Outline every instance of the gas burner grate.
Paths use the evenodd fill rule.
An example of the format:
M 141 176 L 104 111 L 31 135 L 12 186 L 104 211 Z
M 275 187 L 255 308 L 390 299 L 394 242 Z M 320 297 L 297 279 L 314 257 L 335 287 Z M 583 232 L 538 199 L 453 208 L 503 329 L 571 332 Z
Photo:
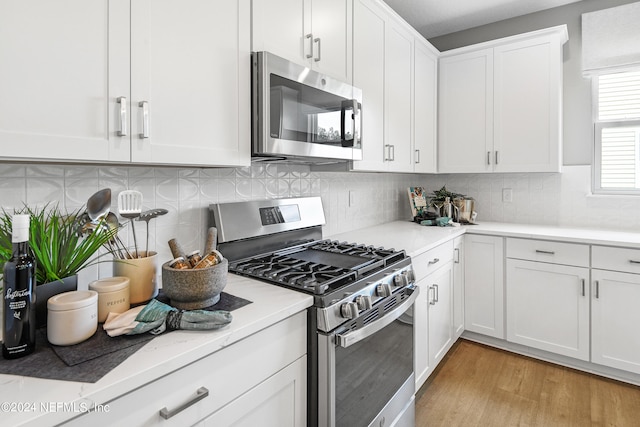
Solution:
M 323 251 L 343 254 L 384 261 L 384 265 L 386 266 L 396 262 L 406 257 L 406 256 L 404 251 L 396 251 L 393 249 L 387 249 L 370 245 L 356 244 L 327 239 L 310 244 L 309 248 Z

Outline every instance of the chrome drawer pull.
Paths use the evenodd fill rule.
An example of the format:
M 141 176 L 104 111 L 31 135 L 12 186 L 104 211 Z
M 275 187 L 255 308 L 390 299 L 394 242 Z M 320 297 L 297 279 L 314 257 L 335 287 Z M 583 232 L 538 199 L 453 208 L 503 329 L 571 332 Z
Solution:
M 196 392 L 196 396 L 192 399 L 182 405 L 171 411 L 169 411 L 167 407 L 165 407 L 159 411 L 159 415 L 164 419 L 167 420 L 172 417 L 205 398 L 209 395 L 209 390 L 205 387 L 200 387 Z
M 636 260 L 634 260 L 630 259 L 629 262 L 633 264 L 640 264 L 640 261 Z
M 438 263 L 440 261 L 439 258 L 435 258 L 427 263 L 429 264 L 427 265 L 430 265 Z
M 582 292 L 582 296 L 585 296 L 585 279 L 581 279 Z
M 537 253 L 550 255 L 554 255 L 556 253 L 553 251 L 537 250 L 536 248 L 535 252 Z

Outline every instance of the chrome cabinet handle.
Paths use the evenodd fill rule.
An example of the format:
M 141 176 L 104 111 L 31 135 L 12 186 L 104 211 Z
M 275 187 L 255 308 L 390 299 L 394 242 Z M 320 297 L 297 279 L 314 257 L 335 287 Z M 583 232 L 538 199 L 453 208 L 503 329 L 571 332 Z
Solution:
M 599 299 L 599 281 L 596 280 L 595 283 L 595 288 L 596 286 L 595 293 L 595 298 L 598 299 Z
M 391 161 L 391 145 L 389 144 L 385 144 L 384 149 L 385 147 L 384 157 L 384 161 Z
M 582 295 L 583 296 L 585 296 L 585 279 L 581 279 Z
M 390 149 L 390 161 L 395 161 L 395 147 L 392 143 L 392 145 L 389 145 Z
M 142 108 L 142 133 L 139 134 L 140 139 L 144 139 L 149 138 L 149 115 L 148 102 L 146 101 L 140 101 L 138 105 L 138 106 Z
M 460 252 L 459 248 L 454 248 L 455 257 L 454 258 L 454 263 L 460 263 Z
M 640 261 L 631 259 L 628 261 L 633 264 L 640 264 Z
M 499 162 L 498 151 L 495 151 L 495 164 L 496 166 Z
M 127 136 L 128 121 L 127 108 L 127 97 L 118 97 L 116 102 L 120 104 L 119 114 L 120 122 L 120 126 L 117 132 L 117 136 Z
M 491 155 L 490 151 L 487 151 L 487 165 L 491 165 Z
M 171 411 L 166 407 L 162 408 L 159 412 L 159 414 L 163 419 L 167 420 L 172 417 L 205 398 L 209 395 L 209 390 L 205 387 L 200 387 L 196 392 L 196 396 L 192 399 L 183 404 Z
M 440 261 L 439 258 L 434 258 L 433 260 L 429 261 L 428 260 L 428 265 L 430 265 L 438 263 Z
M 429 302 L 430 305 L 435 305 L 436 301 L 435 294 L 435 288 L 434 286 L 430 286 L 428 289 L 431 291 L 433 291 L 433 297 Z
M 435 290 L 435 301 L 436 303 L 439 302 L 439 288 L 437 284 L 434 284 L 433 286 Z
M 553 251 L 537 250 L 536 248 L 535 252 L 541 254 L 553 255 L 556 253 Z
M 420 163 L 420 151 L 421 150 L 417 149 L 415 151 L 415 163 L 418 164 Z
M 309 42 L 310 48 L 310 53 L 306 55 L 307 60 L 308 59 L 313 58 L 313 52 L 314 44 L 313 37 L 312 33 L 310 33 L 306 35 L 305 38 L 310 40 L 310 44 Z
M 316 43 L 317 43 L 318 48 L 317 52 L 317 56 L 314 59 L 315 62 L 319 62 L 321 59 L 321 40 L 320 38 L 316 38 L 312 41 Z

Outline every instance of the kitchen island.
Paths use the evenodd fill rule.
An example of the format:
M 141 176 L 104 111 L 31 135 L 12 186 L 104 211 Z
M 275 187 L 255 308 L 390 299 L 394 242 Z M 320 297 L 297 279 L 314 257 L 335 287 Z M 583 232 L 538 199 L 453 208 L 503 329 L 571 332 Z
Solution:
M 75 425 L 104 425 L 112 420 L 125 420 L 124 425 L 140 425 L 143 418 L 127 418 L 132 414 L 125 414 L 122 408 L 133 413 L 148 405 L 153 407 L 149 415 L 143 415 L 145 426 L 161 422 L 170 425 L 191 424 L 204 418 L 210 412 L 212 402 L 219 407 L 226 405 L 234 398 L 235 382 L 228 379 L 228 374 L 252 378 L 251 366 L 246 366 L 246 371 L 229 373 L 235 362 L 245 355 L 255 357 L 265 367 L 273 360 L 273 366 L 289 364 L 295 360 L 305 375 L 306 363 L 306 308 L 312 304 L 313 298 L 304 294 L 235 275 L 230 274 L 224 292 L 253 302 L 232 312 L 233 320 L 229 325 L 214 331 L 173 331 L 156 337 L 105 376 L 95 383 L 50 380 L 10 375 L 0 375 L 0 408 L 2 425 L 52 426 L 69 421 Z M 208 387 L 212 395 L 165 422 L 157 413 L 163 407 L 172 410 L 190 400 L 190 395 L 174 396 L 181 387 L 187 386 L 195 392 L 201 383 L 184 384 L 189 375 L 183 375 L 184 368 L 197 364 L 203 383 L 207 376 L 214 376 L 215 389 Z M 287 348 L 271 347 L 266 344 L 262 347 L 234 353 L 227 352 L 270 332 L 276 326 L 280 335 L 290 334 L 296 340 Z M 148 390 L 159 389 L 168 400 L 154 399 Z M 260 382 L 267 382 L 266 373 L 254 373 Z M 154 385 L 156 381 L 165 381 L 165 384 Z M 221 359 L 225 366 L 216 365 Z M 227 377 L 221 374 L 227 370 Z M 225 352 L 231 356 L 224 358 Z

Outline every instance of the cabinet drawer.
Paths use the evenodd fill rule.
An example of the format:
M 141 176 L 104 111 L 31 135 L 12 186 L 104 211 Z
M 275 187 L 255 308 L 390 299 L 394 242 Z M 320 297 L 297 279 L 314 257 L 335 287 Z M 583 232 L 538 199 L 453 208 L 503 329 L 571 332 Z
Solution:
M 303 312 L 286 319 L 257 333 L 143 386 L 108 403 L 109 412 L 90 412 L 72 420 L 67 425 L 77 426 L 98 425 L 110 425 L 147 426 L 151 425 L 176 426 L 193 425 L 246 392 L 306 354 L 306 314 Z M 172 415 L 166 421 L 160 414 L 161 409 Z
M 412 262 L 416 278 L 416 282 L 422 279 L 440 267 L 453 259 L 453 241 L 451 240 L 436 247 L 426 252 L 412 258 Z
M 619 248 L 600 246 L 592 246 L 592 268 L 598 269 L 609 270 L 640 274 L 640 249 Z
M 555 242 L 531 239 L 507 238 L 506 247 L 506 257 L 511 258 L 550 263 L 585 267 L 589 267 L 589 246 L 580 244 Z

